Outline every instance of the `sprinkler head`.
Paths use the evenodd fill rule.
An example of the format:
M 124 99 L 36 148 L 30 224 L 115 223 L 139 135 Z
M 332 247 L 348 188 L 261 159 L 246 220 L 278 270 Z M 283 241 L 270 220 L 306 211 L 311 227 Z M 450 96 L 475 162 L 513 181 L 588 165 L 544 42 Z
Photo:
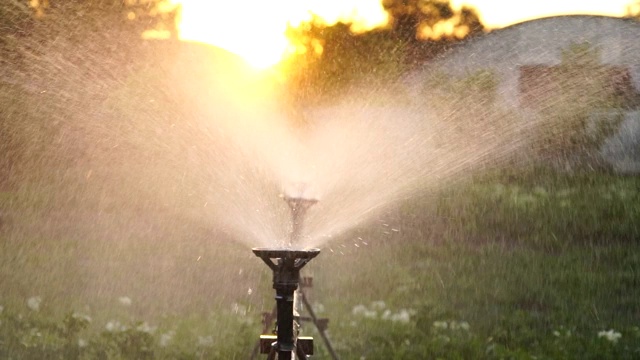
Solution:
M 292 244 L 296 243 L 300 239 L 302 232 L 304 217 L 308 208 L 318 202 L 318 200 L 309 198 L 297 197 L 291 197 L 287 195 L 283 197 L 284 199 L 290 207 L 292 216 L 292 229 L 290 235 L 290 243 Z
M 277 340 L 273 345 L 273 351 L 277 351 L 279 360 L 292 360 L 292 354 L 298 346 L 296 340 L 296 335 L 294 329 L 294 293 L 298 286 L 300 279 L 300 269 L 305 266 L 308 262 L 319 254 L 320 250 L 316 249 L 301 250 L 274 248 L 253 248 L 254 254 L 262 259 L 273 270 L 273 287 L 276 291 L 275 297 L 277 309 Z
M 273 285 L 274 289 L 289 290 L 287 289 L 296 290 L 300 280 L 299 270 L 303 267 L 312 259 L 320 253 L 320 249 L 314 249 L 300 250 L 276 248 L 252 248 L 254 254 L 262 259 L 273 272 Z
M 301 212 L 305 212 L 311 206 L 318 202 L 318 199 L 299 197 L 294 197 L 286 195 L 283 198 L 288 204 L 291 209 L 292 213 L 295 214 Z

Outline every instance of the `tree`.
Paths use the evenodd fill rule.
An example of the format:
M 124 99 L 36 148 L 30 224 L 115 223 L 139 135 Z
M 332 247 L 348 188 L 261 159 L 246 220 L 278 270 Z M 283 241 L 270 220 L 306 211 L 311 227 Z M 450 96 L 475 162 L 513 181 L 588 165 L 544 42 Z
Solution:
M 361 34 L 351 33 L 350 24 L 340 23 L 330 26 L 324 26 L 320 21 L 314 20 L 302 28 L 289 29 L 289 37 L 302 51 L 291 59 L 286 66 L 290 75 L 290 82 L 294 95 L 298 100 L 307 101 L 312 98 L 340 91 L 356 82 L 367 82 L 368 86 L 376 86 L 376 81 L 383 81 L 404 73 L 413 66 L 419 65 L 437 56 L 462 39 L 482 32 L 484 28 L 476 11 L 465 6 L 456 12 L 447 0 L 386 0 L 383 5 L 390 16 L 390 23 L 388 27 L 374 30 Z M 444 22 L 452 22 L 454 26 L 452 32 L 438 32 Z M 428 33 L 434 36 L 423 36 Z
M 459 11 L 455 11 L 448 0 L 384 0 L 383 5 L 391 17 L 392 29 L 399 37 L 408 42 L 415 42 L 430 39 L 434 40 L 460 38 L 482 32 L 484 28 L 475 10 L 464 5 Z M 438 26 L 448 22 L 453 24 L 451 32 L 437 30 Z

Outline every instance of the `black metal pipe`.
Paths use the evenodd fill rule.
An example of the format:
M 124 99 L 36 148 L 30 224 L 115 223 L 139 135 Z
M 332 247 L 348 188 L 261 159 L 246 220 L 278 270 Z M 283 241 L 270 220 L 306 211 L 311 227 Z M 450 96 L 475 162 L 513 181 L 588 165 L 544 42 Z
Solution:
M 277 305 L 277 333 L 278 355 L 278 360 L 291 360 L 293 351 L 295 350 L 294 325 L 294 317 L 293 313 L 294 307 L 294 289 L 277 289 L 275 298 Z

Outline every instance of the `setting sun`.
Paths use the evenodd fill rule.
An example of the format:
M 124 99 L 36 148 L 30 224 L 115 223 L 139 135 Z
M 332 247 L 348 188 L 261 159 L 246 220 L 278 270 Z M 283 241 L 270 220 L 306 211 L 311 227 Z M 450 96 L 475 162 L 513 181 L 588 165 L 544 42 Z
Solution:
M 353 32 L 362 32 L 387 24 L 388 17 L 381 3 L 376 1 L 357 0 L 307 1 L 284 0 L 272 2 L 257 1 L 235 2 L 215 2 L 196 0 L 176 0 L 172 3 L 181 6 L 181 14 L 177 24 L 180 39 L 211 44 L 239 55 L 256 68 L 267 68 L 277 63 L 289 54 L 296 52 L 285 35 L 288 26 L 297 27 L 302 23 L 310 20 L 314 17 L 323 24 L 332 25 L 339 21 L 350 23 Z

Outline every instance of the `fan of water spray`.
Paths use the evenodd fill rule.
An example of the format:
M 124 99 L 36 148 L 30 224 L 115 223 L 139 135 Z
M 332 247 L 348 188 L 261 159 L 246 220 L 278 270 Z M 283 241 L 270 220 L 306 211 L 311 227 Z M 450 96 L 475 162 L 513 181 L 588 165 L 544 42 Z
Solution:
M 220 229 L 233 238 L 249 246 L 291 245 L 300 247 L 321 246 L 342 232 L 372 217 L 388 205 L 419 192 L 436 188 L 491 159 L 498 159 L 519 146 L 516 126 L 492 129 L 476 119 L 468 119 L 462 124 L 452 121 L 456 114 L 433 110 L 435 106 L 418 98 L 410 99 L 382 74 L 375 86 L 362 86 L 344 90 L 341 100 L 320 106 L 297 105 L 297 111 L 291 111 L 279 95 L 283 92 L 269 77 L 248 70 L 231 54 L 191 44 L 146 42 L 117 59 L 71 51 L 73 37 L 62 37 L 37 51 L 25 46 L 25 57 L 31 59 L 10 75 L 55 103 L 55 139 L 41 164 L 66 169 L 65 178 L 58 180 L 74 197 L 59 195 L 64 200 L 81 198 L 102 214 L 118 209 L 132 208 L 144 213 L 165 212 L 212 229 Z M 88 50 L 107 40 L 92 34 L 75 46 Z M 290 199 L 297 198 L 319 200 L 310 208 L 282 201 L 281 195 Z M 117 49 L 124 49 L 130 38 L 124 37 L 112 41 Z M 66 28 L 63 23 L 52 30 L 61 32 Z M 291 117 L 304 117 L 304 122 Z

